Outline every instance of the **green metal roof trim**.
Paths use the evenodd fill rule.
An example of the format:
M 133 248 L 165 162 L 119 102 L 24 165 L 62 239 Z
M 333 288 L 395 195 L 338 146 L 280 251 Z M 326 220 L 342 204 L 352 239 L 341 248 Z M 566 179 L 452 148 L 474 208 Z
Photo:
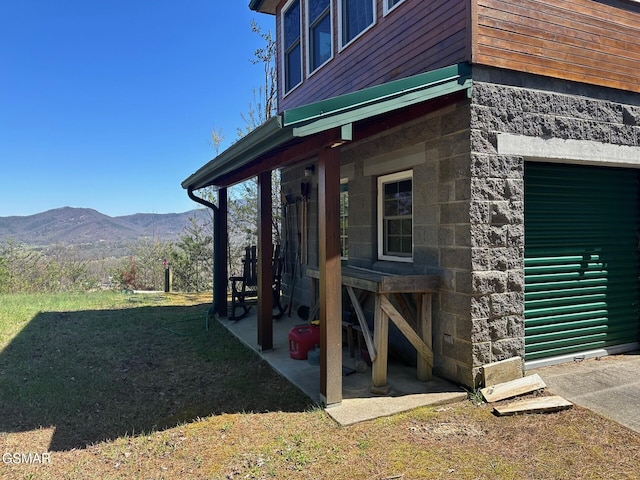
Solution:
M 465 62 L 383 84 L 292 109 L 283 112 L 283 126 L 293 126 L 303 124 L 305 128 L 296 127 L 298 133 L 302 136 L 318 132 L 312 130 L 321 131 L 415 104 L 471 87 L 471 66 Z
M 279 0 L 250 0 L 249 7 L 251 10 L 260 12 L 264 13 L 275 14 L 277 5 Z
M 388 83 L 288 110 L 272 118 L 233 145 L 201 168 L 182 183 L 183 188 L 199 189 L 215 183 L 215 180 L 243 167 L 260 156 L 297 137 L 304 137 L 386 113 L 472 87 L 471 66 L 465 62 Z M 260 2 L 253 0 L 252 4 Z

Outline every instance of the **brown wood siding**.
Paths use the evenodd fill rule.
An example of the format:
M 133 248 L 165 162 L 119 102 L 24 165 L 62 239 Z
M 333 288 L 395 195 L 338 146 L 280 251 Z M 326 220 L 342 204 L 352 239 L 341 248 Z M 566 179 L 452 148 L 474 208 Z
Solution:
M 337 16 L 338 2 L 334 1 L 334 58 L 308 77 L 305 70 L 303 83 L 286 95 L 279 91 L 279 107 L 280 111 L 413 75 L 448 65 L 470 60 L 469 42 L 467 38 L 470 0 L 408 0 L 384 17 L 382 0 L 377 1 L 377 20 L 374 26 L 342 51 L 338 51 L 339 47 Z M 280 12 L 284 2 L 280 5 L 276 19 L 277 33 L 280 36 Z
M 473 33 L 473 63 L 481 64 L 625 90 L 640 92 L 640 14 L 630 10 L 610 6 L 591 0 L 470 0 L 477 3 L 472 8 L 476 29 Z

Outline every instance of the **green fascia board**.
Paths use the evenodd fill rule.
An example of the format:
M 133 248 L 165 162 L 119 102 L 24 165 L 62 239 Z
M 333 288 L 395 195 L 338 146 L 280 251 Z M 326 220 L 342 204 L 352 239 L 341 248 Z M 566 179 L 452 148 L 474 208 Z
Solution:
M 459 91 L 471 88 L 471 66 L 465 62 L 377 86 L 288 110 L 279 115 L 273 117 L 241 139 L 182 182 L 182 188 L 195 190 L 215 184 L 215 180 L 240 168 L 259 157 L 295 138 L 312 135 L 336 127 L 341 127 L 368 118 Z M 253 0 L 256 4 L 260 0 Z
M 288 110 L 283 112 L 283 126 L 299 126 L 330 117 L 337 117 L 354 111 L 353 118 L 366 118 L 369 107 L 378 114 L 383 113 L 415 103 L 456 91 L 469 88 L 471 80 L 471 66 L 465 62 L 383 84 Z
M 190 188 L 194 190 L 208 186 L 214 183 L 212 179 L 226 175 L 241 166 L 281 145 L 294 138 L 291 128 L 282 129 L 282 118 L 278 115 L 271 118 L 238 141 L 222 153 L 210 161 L 181 183 L 184 189 Z

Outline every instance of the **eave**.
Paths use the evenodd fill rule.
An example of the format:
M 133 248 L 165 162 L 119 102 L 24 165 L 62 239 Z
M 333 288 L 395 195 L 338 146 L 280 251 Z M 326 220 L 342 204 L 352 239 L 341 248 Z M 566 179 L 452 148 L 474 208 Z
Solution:
M 255 169 L 247 168 L 265 156 L 283 149 L 289 144 L 298 143 L 301 139 L 336 130 L 338 139 L 350 140 L 353 124 L 377 116 L 387 114 L 415 105 L 471 88 L 471 66 L 465 63 L 461 63 L 392 82 L 284 111 L 251 132 L 201 168 L 182 182 L 182 187 L 191 191 L 212 185 L 229 185 L 229 177 L 236 181 L 241 181 L 255 175 Z M 247 173 L 243 178 L 243 171 Z

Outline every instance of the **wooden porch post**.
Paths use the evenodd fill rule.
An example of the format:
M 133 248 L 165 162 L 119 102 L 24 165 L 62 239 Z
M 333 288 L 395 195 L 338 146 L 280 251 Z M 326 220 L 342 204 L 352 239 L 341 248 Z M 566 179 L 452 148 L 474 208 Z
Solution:
M 320 344 L 321 348 L 320 361 L 320 394 L 322 402 L 327 406 L 340 404 L 342 400 L 342 323 L 341 278 L 339 216 L 340 166 L 338 149 L 325 148 L 320 150 L 318 161 L 318 190 L 319 210 L 318 219 L 319 263 L 319 308 L 321 333 Z
M 257 264 L 258 286 L 258 302 L 257 307 L 258 321 L 258 344 L 262 350 L 271 350 L 273 346 L 273 301 L 272 288 L 273 276 L 271 259 L 273 247 L 272 234 L 272 193 L 271 172 L 267 171 L 258 174 L 258 251 Z
M 228 213 L 227 188 L 220 188 L 218 191 L 218 209 L 217 213 L 218 217 L 215 227 L 214 237 L 215 243 L 214 251 L 216 270 L 214 273 L 214 303 L 217 307 L 216 312 L 219 316 L 225 318 L 228 314 L 227 290 L 228 284 L 228 263 L 227 259 L 228 243 Z

